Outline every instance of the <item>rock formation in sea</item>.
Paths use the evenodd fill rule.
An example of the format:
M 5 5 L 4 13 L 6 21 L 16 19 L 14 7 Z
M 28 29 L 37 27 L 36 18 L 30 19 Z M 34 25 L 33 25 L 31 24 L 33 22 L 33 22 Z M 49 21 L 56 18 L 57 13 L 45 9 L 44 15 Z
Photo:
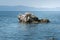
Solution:
M 26 23 L 49 23 L 50 22 L 49 19 L 40 19 L 36 16 L 29 12 L 26 12 L 26 13 L 18 16 L 19 22 Z

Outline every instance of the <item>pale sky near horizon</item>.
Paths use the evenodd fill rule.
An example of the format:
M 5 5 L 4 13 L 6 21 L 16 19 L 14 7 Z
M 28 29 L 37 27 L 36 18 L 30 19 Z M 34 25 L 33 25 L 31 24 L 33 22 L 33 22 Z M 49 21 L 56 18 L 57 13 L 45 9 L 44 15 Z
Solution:
M 60 0 L 0 0 L 0 5 L 6 6 L 4 5 L 11 6 L 17 6 L 21 5 L 30 7 L 41 8 L 41 7 L 44 8 L 53 8 L 60 7 Z

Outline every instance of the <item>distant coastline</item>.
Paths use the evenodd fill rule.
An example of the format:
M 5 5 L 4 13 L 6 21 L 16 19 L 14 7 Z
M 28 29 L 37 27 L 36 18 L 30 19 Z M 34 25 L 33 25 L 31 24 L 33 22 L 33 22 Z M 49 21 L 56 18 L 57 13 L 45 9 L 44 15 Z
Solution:
M 60 11 L 60 8 L 59 7 L 55 8 L 37 8 L 24 6 L 0 6 L 0 11 Z

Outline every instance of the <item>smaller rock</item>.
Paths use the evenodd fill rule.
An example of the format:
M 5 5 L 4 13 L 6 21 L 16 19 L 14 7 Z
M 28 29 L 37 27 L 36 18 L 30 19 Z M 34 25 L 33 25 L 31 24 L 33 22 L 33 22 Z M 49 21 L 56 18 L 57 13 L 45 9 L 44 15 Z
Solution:
M 48 23 L 51 22 L 47 19 L 40 19 L 40 22 L 43 23 Z

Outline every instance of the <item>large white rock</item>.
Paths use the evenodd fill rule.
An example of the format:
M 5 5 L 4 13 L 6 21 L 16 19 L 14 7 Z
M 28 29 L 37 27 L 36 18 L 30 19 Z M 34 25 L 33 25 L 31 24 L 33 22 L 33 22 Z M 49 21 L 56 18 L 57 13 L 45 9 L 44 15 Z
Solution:
M 26 13 L 18 16 L 19 20 L 23 22 L 27 22 L 30 21 L 31 22 L 37 19 L 38 19 L 34 14 L 33 16 L 30 12 L 26 12 Z

